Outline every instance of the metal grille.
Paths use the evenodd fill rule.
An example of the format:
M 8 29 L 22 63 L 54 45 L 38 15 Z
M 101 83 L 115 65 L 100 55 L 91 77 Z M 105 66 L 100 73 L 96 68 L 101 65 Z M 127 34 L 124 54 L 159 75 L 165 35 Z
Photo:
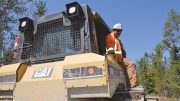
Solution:
M 0 76 L 0 83 L 14 83 L 16 81 L 16 77 L 13 73 L 13 75 L 8 75 Z
M 32 57 L 45 57 L 59 54 L 63 56 L 63 55 L 72 54 L 77 52 L 81 50 L 81 39 L 80 28 L 81 23 L 77 23 L 70 26 L 64 26 L 63 23 L 63 19 L 61 18 L 62 19 L 58 19 L 44 23 L 38 25 L 37 28 L 37 32 L 33 37 L 33 42 L 29 44 L 32 44 L 32 47 L 30 47 L 23 49 L 22 55 L 24 52 L 24 54 L 22 57 L 22 59 L 26 59 Z
M 0 94 L 0 101 L 13 101 L 13 90 L 4 90 L 2 91 L 1 89 Z

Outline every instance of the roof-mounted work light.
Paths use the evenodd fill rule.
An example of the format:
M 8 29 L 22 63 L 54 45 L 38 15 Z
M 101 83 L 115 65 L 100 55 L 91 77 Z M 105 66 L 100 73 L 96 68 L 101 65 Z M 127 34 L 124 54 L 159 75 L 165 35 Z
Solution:
M 32 34 L 34 30 L 33 20 L 29 19 L 31 18 L 25 17 L 20 19 L 19 20 L 20 24 L 19 25 L 19 31 L 23 32 L 25 34 Z
M 71 2 L 73 3 L 66 4 L 66 12 L 68 19 L 72 21 L 73 20 L 74 21 L 75 20 L 79 20 L 84 19 L 84 13 L 79 3 L 77 2 Z

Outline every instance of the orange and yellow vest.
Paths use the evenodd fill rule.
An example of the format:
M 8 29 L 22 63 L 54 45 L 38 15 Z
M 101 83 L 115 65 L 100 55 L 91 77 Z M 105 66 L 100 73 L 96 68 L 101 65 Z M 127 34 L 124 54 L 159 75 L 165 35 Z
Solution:
M 123 60 L 121 59 L 126 57 L 126 53 L 121 42 L 118 38 L 117 39 L 115 35 L 112 31 L 112 33 L 109 33 L 106 37 L 106 50 L 108 54 L 108 51 L 115 51 L 113 52 L 117 55 L 116 56 L 117 61 L 121 61 Z

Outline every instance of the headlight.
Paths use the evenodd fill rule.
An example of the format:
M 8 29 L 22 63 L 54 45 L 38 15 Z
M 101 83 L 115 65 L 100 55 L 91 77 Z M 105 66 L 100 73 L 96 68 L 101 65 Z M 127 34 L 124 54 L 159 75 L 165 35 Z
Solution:
M 83 10 L 81 6 L 78 2 L 74 2 L 66 4 L 66 12 L 67 18 L 71 21 L 76 21 L 74 22 L 81 20 L 85 20 L 85 16 Z
M 76 8 L 77 7 L 73 6 L 69 8 L 69 12 L 70 14 L 75 13 L 76 9 Z
M 19 20 L 19 31 L 23 32 L 25 34 L 33 34 L 34 28 L 33 20 L 27 17 L 25 17 L 20 19 Z
M 28 21 L 24 21 L 21 23 L 21 27 L 25 27 L 27 22 Z
M 103 76 L 102 68 L 99 68 L 95 66 L 87 66 L 89 67 L 84 67 L 72 69 L 64 69 L 63 74 L 63 78 L 66 79 L 70 79 L 85 78 L 98 77 Z

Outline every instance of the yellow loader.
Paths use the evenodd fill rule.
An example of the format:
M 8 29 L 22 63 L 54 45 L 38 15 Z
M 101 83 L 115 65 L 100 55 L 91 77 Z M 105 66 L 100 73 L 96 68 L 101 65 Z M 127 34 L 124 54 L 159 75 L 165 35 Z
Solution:
M 132 98 L 132 94 L 126 91 L 126 81 L 125 77 L 124 72 L 121 65 L 117 64 L 114 54 L 108 55 L 106 53 L 106 34 L 111 31 L 107 25 L 97 12 L 92 12 L 88 5 L 85 4 L 81 5 L 77 2 L 73 2 L 66 5 L 66 10 L 45 16 L 40 17 L 36 19 L 32 20 L 30 18 L 26 17 L 19 19 L 19 34 L 16 36 L 14 52 L 15 64 L 8 65 L 0 67 L 0 101 L 119 101 Z M 141 99 L 142 101 L 144 94 L 139 94 L 135 99 L 136 100 Z

